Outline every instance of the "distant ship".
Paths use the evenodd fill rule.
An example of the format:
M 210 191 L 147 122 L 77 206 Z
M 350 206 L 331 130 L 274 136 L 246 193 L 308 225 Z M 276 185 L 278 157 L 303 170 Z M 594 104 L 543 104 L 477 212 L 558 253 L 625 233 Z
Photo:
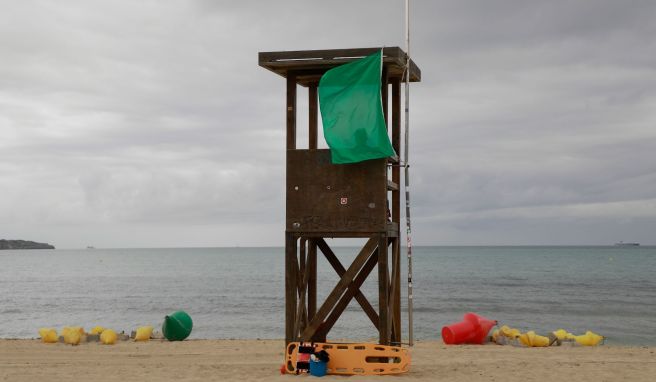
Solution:
M 621 241 L 616 243 L 613 245 L 620 247 L 635 247 L 640 246 L 640 244 L 635 242 L 625 242 Z

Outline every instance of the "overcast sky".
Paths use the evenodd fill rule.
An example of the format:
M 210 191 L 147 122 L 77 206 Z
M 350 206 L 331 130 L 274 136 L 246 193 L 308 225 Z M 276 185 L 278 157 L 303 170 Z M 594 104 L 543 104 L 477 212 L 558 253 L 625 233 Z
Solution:
M 59 248 L 95 247 L 284 246 L 284 178 L 285 80 L 257 65 L 258 51 L 404 46 L 403 0 L 367 1 L 88 1 L 21 1 L 3 1 L 0 16 L 0 239 L 26 239 L 52 243 Z M 411 55 L 422 71 L 422 82 L 411 87 L 411 176 L 414 243 L 423 245 L 572 244 L 610 244 L 622 240 L 656 244 L 656 1 L 583 0 L 579 1 L 413 1 Z M 299 96 L 301 109 L 306 103 L 304 88 Z M 299 118 L 299 129 L 303 131 L 308 121 Z

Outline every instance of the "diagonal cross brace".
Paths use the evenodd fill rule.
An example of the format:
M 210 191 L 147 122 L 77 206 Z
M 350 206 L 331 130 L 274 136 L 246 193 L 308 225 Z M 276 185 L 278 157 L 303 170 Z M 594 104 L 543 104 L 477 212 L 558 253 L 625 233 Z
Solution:
M 326 334 L 334 325 L 355 295 L 355 294 L 360 293 L 360 288 L 364 282 L 378 263 L 378 252 L 377 249 L 365 264 L 360 272 L 350 285 L 348 290 L 344 294 L 328 317 L 325 322 L 325 327 L 321 327 Z M 373 309 L 367 300 L 362 296 L 366 305 L 371 308 L 371 314 L 365 309 L 376 329 L 379 329 L 379 316 Z
M 332 310 L 339 299 L 351 283 L 357 274 L 362 268 L 365 263 L 372 255 L 377 245 L 377 240 L 374 238 L 370 238 L 360 252 L 356 257 L 351 265 L 329 295 L 302 334 L 301 338 L 309 338 L 315 333 L 317 329 Z
M 347 302 L 348 303 L 353 296 L 370 319 L 375 327 L 378 329 L 379 325 L 379 318 L 378 314 L 361 291 L 359 288 L 364 282 L 371 270 L 365 274 L 361 273 L 357 276 L 363 275 L 363 278 L 358 286 L 355 281 L 348 286 L 351 296 Z M 342 277 L 346 271 L 343 266 L 334 253 L 323 239 L 320 239 L 317 243 L 321 251 L 339 276 Z

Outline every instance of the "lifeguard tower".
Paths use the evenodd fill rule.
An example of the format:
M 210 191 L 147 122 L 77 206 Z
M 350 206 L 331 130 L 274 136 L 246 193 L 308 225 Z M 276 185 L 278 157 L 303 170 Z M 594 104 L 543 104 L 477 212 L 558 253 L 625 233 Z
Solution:
M 326 336 L 354 297 L 379 333 L 379 344 L 401 344 L 401 312 L 400 193 L 399 189 L 400 171 L 398 156 L 349 164 L 331 164 L 330 150 L 317 148 L 318 126 L 318 84 L 321 77 L 327 70 L 377 52 L 379 48 L 267 52 L 259 52 L 259 65 L 286 78 L 286 215 L 285 248 L 285 296 L 286 342 L 303 341 L 324 342 Z M 386 125 L 391 127 L 391 140 L 395 153 L 400 154 L 401 116 L 401 87 L 406 65 L 406 54 L 398 47 L 383 48 L 383 60 L 381 96 Z M 341 278 L 320 306 L 317 300 L 317 255 L 319 250 Z M 351 264 L 345 267 L 328 245 L 324 238 L 363 238 L 368 239 Z M 297 89 L 299 85 L 308 88 L 309 103 L 308 112 L 308 149 L 297 149 Z M 374 269 L 378 268 L 378 309 L 374 308 L 359 289 Z M 420 82 L 421 72 L 411 60 L 408 73 L 410 82 Z M 387 105 L 391 86 L 391 107 Z M 391 125 L 389 121 L 389 108 L 391 109 Z

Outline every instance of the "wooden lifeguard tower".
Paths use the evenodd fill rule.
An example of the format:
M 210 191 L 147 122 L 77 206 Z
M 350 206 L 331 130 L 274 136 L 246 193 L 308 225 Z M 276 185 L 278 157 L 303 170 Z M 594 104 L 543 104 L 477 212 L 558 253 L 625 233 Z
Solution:
M 318 127 L 318 84 L 321 77 L 327 70 L 374 53 L 381 48 L 266 52 L 259 52 L 259 65 L 286 78 L 286 207 L 285 260 L 286 342 L 301 341 L 322 342 L 351 300 L 355 298 L 378 331 L 380 344 L 401 344 L 400 203 L 400 167 L 398 158 L 376 159 L 353 164 L 332 164 L 329 150 L 317 148 Z M 391 86 L 391 141 L 396 154 L 400 154 L 401 116 L 401 85 L 406 64 L 406 54 L 398 47 L 383 48 L 383 65 L 381 94 L 386 125 L 390 126 L 388 115 L 389 91 Z M 308 149 L 296 149 L 297 85 L 308 87 L 309 101 L 309 135 Z M 318 308 L 317 299 L 317 247 L 341 278 L 324 302 Z M 368 239 L 351 264 L 345 269 L 324 238 L 364 238 Z M 376 266 L 378 270 L 378 309 L 374 308 L 359 289 Z M 409 81 L 420 82 L 421 76 L 419 68 L 410 60 Z

